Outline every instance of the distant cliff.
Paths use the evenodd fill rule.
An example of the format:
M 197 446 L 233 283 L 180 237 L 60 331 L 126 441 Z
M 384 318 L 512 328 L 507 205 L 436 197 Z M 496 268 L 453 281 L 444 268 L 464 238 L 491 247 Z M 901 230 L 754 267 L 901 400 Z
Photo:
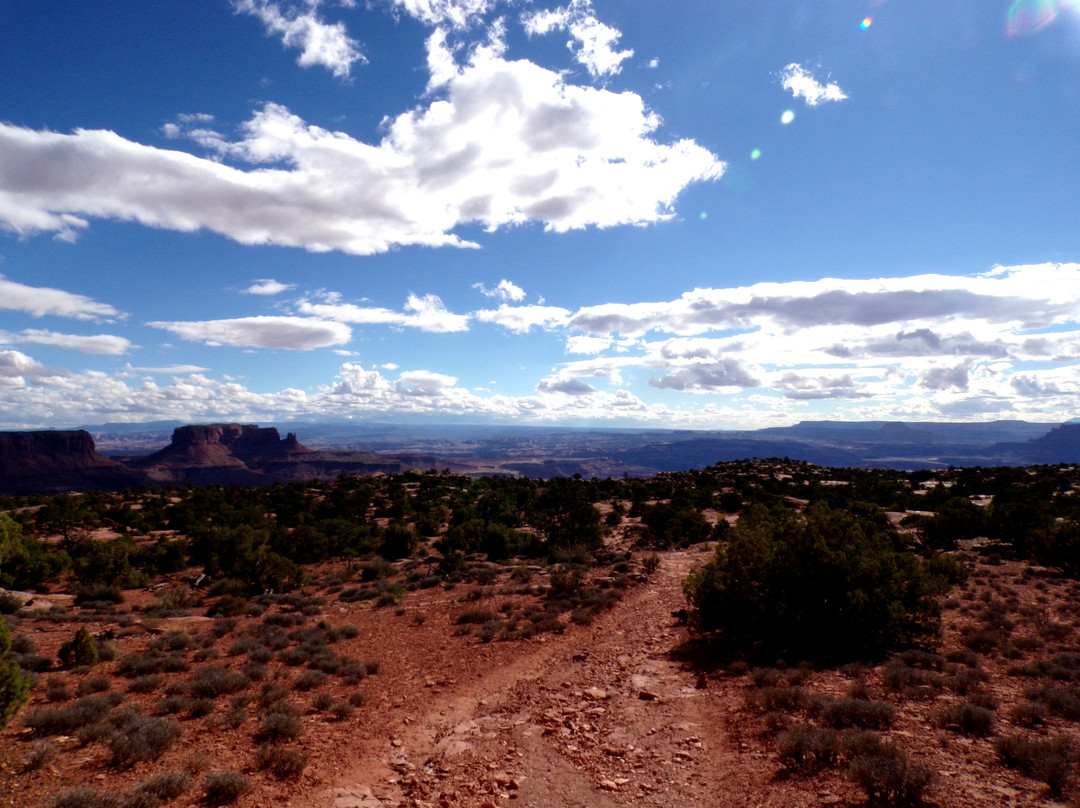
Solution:
M 127 461 L 130 466 L 140 469 L 152 483 L 257 485 L 288 480 L 335 479 L 343 474 L 361 475 L 381 472 L 392 473 L 402 470 L 400 464 L 370 452 L 321 452 L 309 450 L 299 443 L 295 434 L 289 433 L 283 440 L 276 428 L 237 424 L 211 424 L 176 427 L 170 445 L 152 455 Z
M 0 491 L 8 493 L 64 491 L 74 488 L 119 488 L 136 483 L 138 475 L 121 464 L 105 457 L 97 452 L 92 436 L 84 430 L 63 431 L 0 432 Z
M 286 459 L 310 452 L 297 441 L 295 434 L 290 433 L 286 439 L 282 440 L 276 428 L 236 424 L 185 425 L 174 430 L 171 445 L 139 461 L 139 465 L 194 466 L 234 465 L 260 464 L 268 461 Z

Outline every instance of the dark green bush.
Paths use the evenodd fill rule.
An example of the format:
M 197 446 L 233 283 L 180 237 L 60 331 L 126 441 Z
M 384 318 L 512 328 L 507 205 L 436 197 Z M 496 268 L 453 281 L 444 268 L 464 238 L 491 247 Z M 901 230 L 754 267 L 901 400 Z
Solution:
M 0 729 L 4 728 L 28 700 L 31 685 L 30 677 L 23 672 L 17 663 L 11 660 L 0 660 Z M 0 623 L 4 622 L 0 616 Z
M 701 632 L 717 634 L 733 646 L 810 659 L 835 661 L 879 655 L 887 650 L 933 637 L 939 626 L 932 581 L 915 555 L 903 550 L 895 532 L 864 517 L 815 503 L 803 515 L 781 507 L 770 510 L 760 505 L 752 506 L 731 531 L 729 543 L 720 546 L 714 559 L 684 581 L 684 589 L 692 608 L 692 622 Z
M 99 663 L 99 656 L 95 640 L 86 627 L 80 627 L 71 639 L 62 644 L 59 650 L 59 657 L 62 667 L 91 667 Z

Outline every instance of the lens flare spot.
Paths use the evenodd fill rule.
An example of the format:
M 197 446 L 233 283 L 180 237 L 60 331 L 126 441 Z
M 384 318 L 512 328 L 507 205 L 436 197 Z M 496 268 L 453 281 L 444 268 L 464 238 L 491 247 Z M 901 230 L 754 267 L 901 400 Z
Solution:
M 861 30 L 866 30 L 872 25 L 873 21 L 871 17 L 867 16 L 860 22 L 860 26 Z
M 707 218 L 707 213 L 703 211 L 699 214 L 700 221 L 701 220 L 706 220 Z
M 1058 3 L 1053 0 L 1016 0 L 1009 8 L 1007 15 L 1006 28 L 1006 35 L 1011 37 L 1032 34 L 1044 28 L 1055 20 L 1057 16 L 1057 7 Z
M 762 153 L 760 149 L 754 148 L 751 153 L 750 156 L 752 160 L 756 160 L 760 158 Z
M 780 119 L 782 124 L 789 124 L 794 120 L 795 116 L 794 112 L 790 110 L 785 110 L 782 115 Z

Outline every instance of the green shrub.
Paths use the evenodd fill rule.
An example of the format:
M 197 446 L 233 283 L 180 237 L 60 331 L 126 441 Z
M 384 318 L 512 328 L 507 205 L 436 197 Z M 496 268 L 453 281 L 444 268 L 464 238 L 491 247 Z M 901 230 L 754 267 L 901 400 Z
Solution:
M 191 777 L 184 772 L 163 772 L 149 778 L 134 789 L 133 795 L 148 795 L 160 801 L 173 800 L 180 796 L 191 788 Z
M 80 627 L 70 640 L 61 645 L 59 652 L 59 657 L 62 667 L 92 667 L 99 662 L 99 656 L 97 646 L 93 637 L 86 627 Z
M 192 694 L 198 697 L 215 698 L 221 695 L 234 693 L 244 689 L 250 684 L 250 680 L 245 676 L 220 665 L 210 665 L 196 669 L 192 676 L 190 685 Z
M 301 750 L 268 745 L 264 745 L 256 751 L 256 764 L 259 769 L 268 770 L 275 776 L 281 779 L 292 779 L 297 777 L 302 773 L 308 762 L 308 755 Z
M 895 708 L 886 702 L 872 701 L 861 698 L 826 698 L 818 700 L 813 709 L 825 723 L 838 729 L 853 727 L 865 729 L 884 728 L 891 724 L 895 714 Z
M 208 805 L 215 806 L 230 804 L 235 802 L 242 796 L 252 789 L 252 784 L 249 778 L 237 772 L 226 771 L 207 774 L 203 781 L 203 802 Z
M 103 720 L 116 701 L 117 693 L 109 696 L 94 695 L 81 698 L 66 707 L 58 708 L 42 708 L 29 713 L 24 720 L 26 725 L 38 735 L 73 735 L 78 729 Z
M 896 532 L 867 518 L 815 502 L 802 515 L 781 507 L 769 510 L 759 504 L 751 507 L 730 532 L 730 541 L 719 547 L 713 560 L 687 578 L 683 588 L 692 607 L 692 623 L 702 632 L 715 633 L 734 646 L 792 655 L 798 658 L 836 661 L 873 655 L 932 636 L 939 627 L 932 582 L 915 555 L 903 550 Z
M 276 711 L 264 713 L 255 734 L 256 740 L 267 743 L 275 743 L 298 738 L 302 732 L 302 724 L 297 716 L 288 712 Z
M 970 736 L 979 736 L 984 737 L 994 734 L 994 715 L 989 709 L 970 703 L 960 703 L 948 706 L 935 713 L 933 717 L 935 722 L 938 726 Z
M 810 725 L 803 724 L 794 727 L 780 735 L 777 742 L 777 755 L 782 765 L 787 768 L 802 771 L 815 771 L 835 765 L 841 750 L 840 736 L 835 730 L 818 728 Z
M 848 772 L 850 779 L 866 793 L 869 804 L 876 806 L 907 806 L 921 803 L 922 794 L 932 781 L 932 774 L 926 766 L 911 762 L 905 752 L 890 744 L 880 744 L 873 753 L 856 756 L 851 761 Z
M 31 684 L 30 677 L 23 672 L 17 663 L 10 660 L 0 661 L 0 729 L 4 728 L 28 700 Z M 0 616 L 0 625 L 5 621 Z
M 123 767 L 129 767 L 139 762 L 157 759 L 169 749 L 182 734 L 180 726 L 174 722 L 163 718 L 141 716 L 119 728 L 113 733 L 108 742 L 114 764 Z
M 125 799 L 120 794 L 82 787 L 71 791 L 63 792 L 56 796 L 52 804 L 54 808 L 125 808 Z
M 1004 765 L 1018 769 L 1033 778 L 1044 782 L 1055 796 L 1061 796 L 1072 775 L 1074 753 L 1072 741 L 1066 736 L 1060 736 L 1039 740 L 1028 740 L 1018 736 L 1009 736 L 996 739 L 994 747 Z

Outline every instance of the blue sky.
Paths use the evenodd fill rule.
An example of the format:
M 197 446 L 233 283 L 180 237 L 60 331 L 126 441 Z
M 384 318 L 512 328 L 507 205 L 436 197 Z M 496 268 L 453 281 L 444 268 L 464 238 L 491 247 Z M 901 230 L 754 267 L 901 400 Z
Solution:
M 694 428 L 753 428 L 819 418 L 978 421 L 1004 418 L 1059 422 L 1076 416 L 1080 378 L 1080 7 L 1078 0 L 915 2 L 636 0 L 216 0 L 94 4 L 57 0 L 0 0 L 0 428 L 66 427 L 116 421 L 412 420 Z

